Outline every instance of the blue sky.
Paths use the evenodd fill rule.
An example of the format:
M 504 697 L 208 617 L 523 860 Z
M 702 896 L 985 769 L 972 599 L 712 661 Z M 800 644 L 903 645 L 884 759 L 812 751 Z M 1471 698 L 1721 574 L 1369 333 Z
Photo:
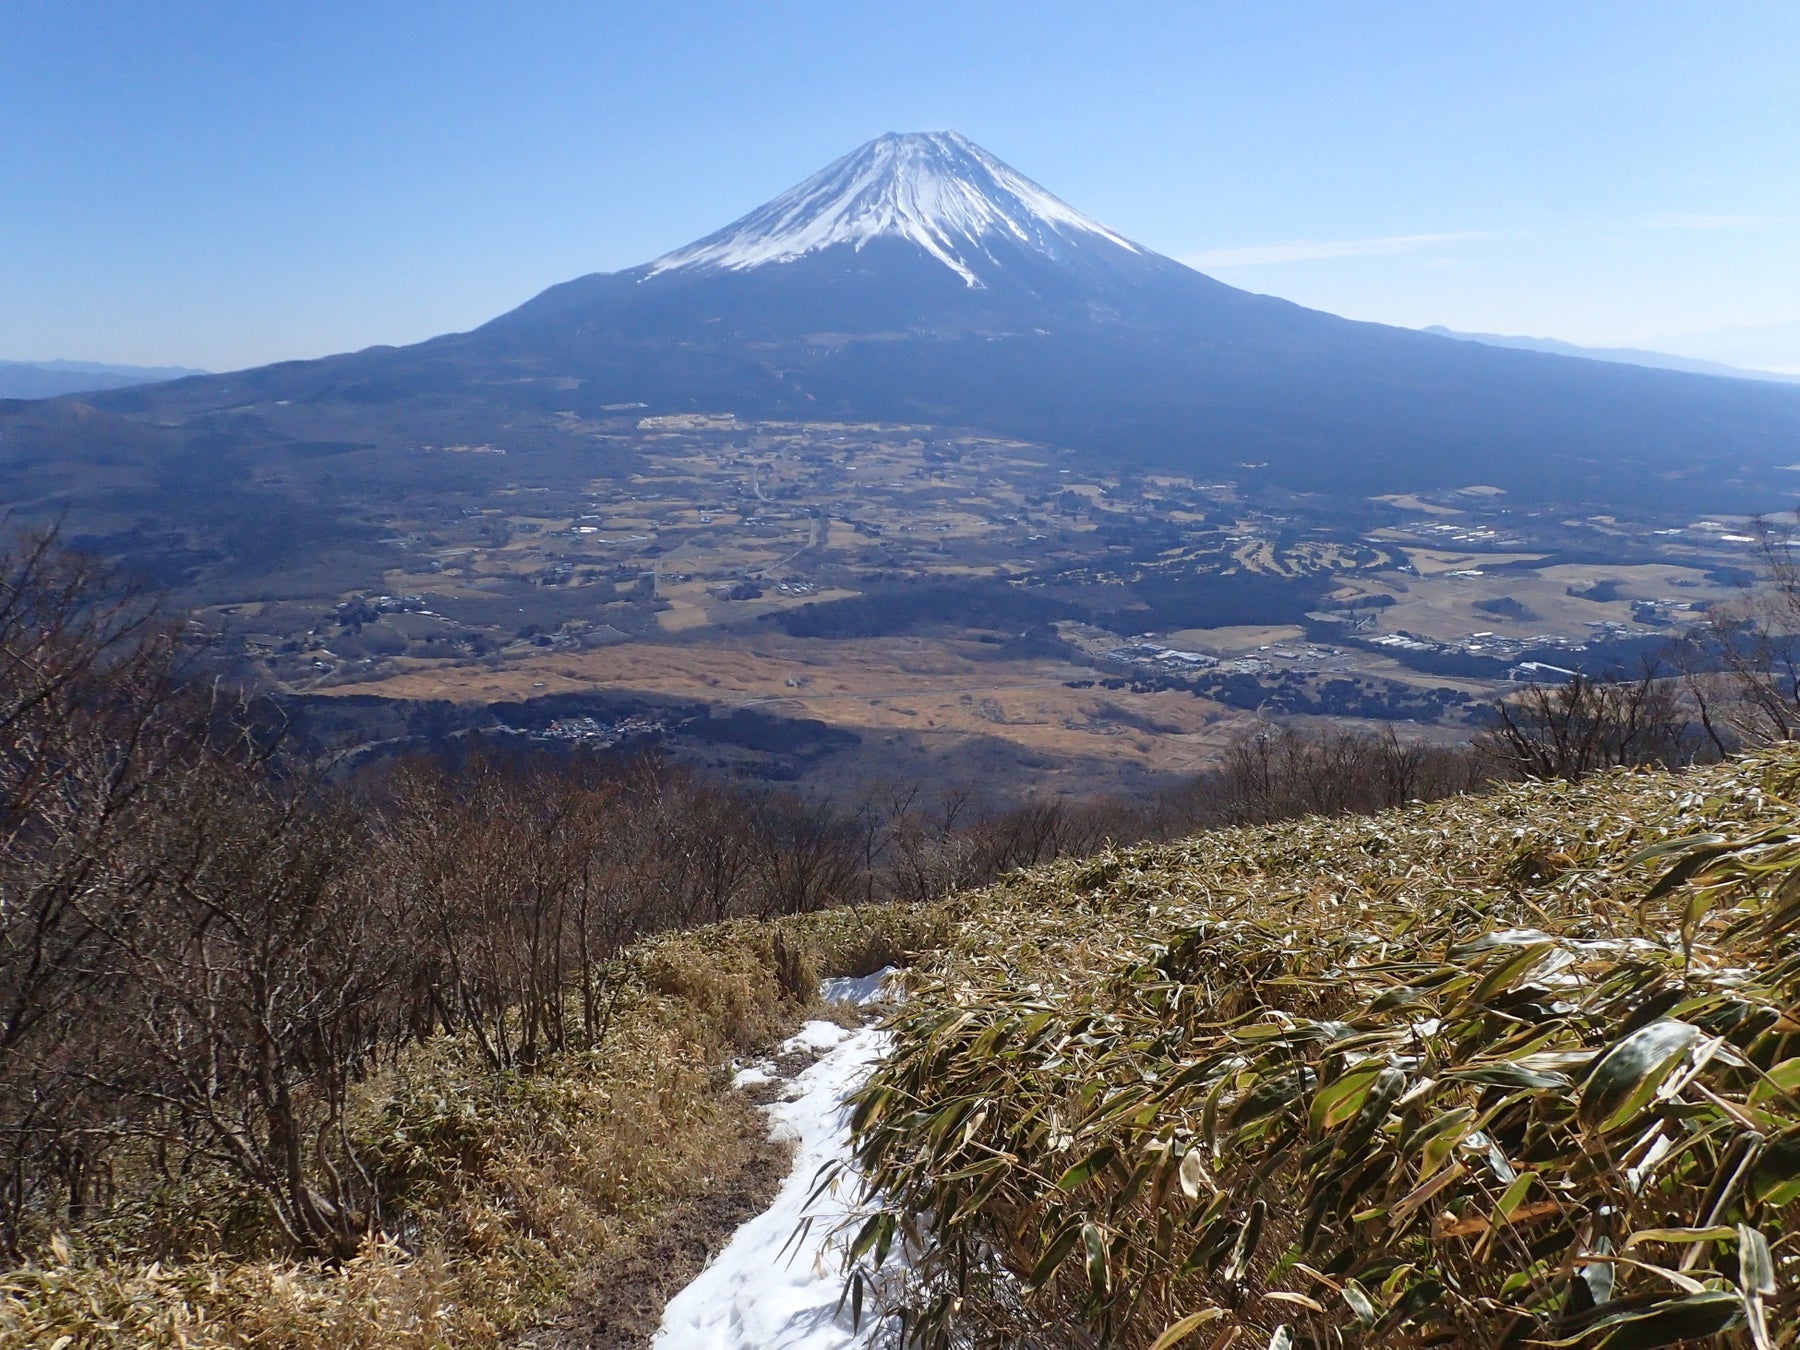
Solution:
M 733 3 L 236 3 L 10 0 L 0 3 L 0 356 L 233 366 L 424 337 L 473 325 L 566 277 L 638 263 L 715 228 L 880 131 L 956 128 L 1115 229 L 1233 283 L 1357 317 L 1618 343 L 1722 327 L 1800 321 L 1800 5 L 1792 3 L 1255 3 L 1229 4 Z

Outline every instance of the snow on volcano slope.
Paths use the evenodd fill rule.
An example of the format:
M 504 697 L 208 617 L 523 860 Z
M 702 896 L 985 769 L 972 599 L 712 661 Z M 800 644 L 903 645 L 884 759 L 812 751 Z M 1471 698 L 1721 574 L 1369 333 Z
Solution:
M 958 133 L 884 134 L 721 230 L 653 262 L 646 276 L 683 268 L 740 270 L 794 259 L 836 245 L 847 244 L 858 250 L 877 238 L 907 240 L 959 275 L 971 288 L 984 284 L 977 268 L 994 262 L 987 243 L 998 239 L 1056 258 L 1071 246 L 1098 242 L 1139 255 L 1145 250 L 1073 208 Z
M 824 1049 L 825 1055 L 790 1081 L 783 1097 L 766 1107 L 773 1139 L 796 1142 L 791 1171 L 768 1209 L 742 1225 L 711 1263 L 668 1303 L 651 1350 L 867 1350 L 883 1343 L 883 1321 L 865 1309 L 862 1328 L 854 1328 L 844 1292 L 843 1251 L 836 1229 L 851 1212 L 847 1197 L 829 1193 L 811 1200 L 821 1167 L 848 1159 L 850 1145 L 845 1097 L 858 1088 L 887 1049 L 888 1034 L 872 1026 L 853 1031 L 823 1020 L 809 1022 L 781 1048 L 784 1053 Z M 889 970 L 861 980 L 828 980 L 822 992 L 827 1001 L 864 1005 L 880 1000 Z M 739 1086 L 774 1081 L 766 1068 L 757 1065 L 738 1074 Z M 808 1218 L 811 1226 L 796 1239 L 796 1228 Z

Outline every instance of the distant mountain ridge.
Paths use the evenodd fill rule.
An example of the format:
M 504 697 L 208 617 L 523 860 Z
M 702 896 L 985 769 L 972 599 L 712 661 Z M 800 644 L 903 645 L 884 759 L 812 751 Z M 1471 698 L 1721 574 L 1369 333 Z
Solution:
M 1721 377 L 1800 384 L 1800 375 L 1748 368 L 1666 352 L 1635 348 L 1603 348 L 1589 347 L 1550 338 L 1457 331 L 1437 324 L 1419 330 L 1430 334 L 1495 346 L 1601 361 Z
M 0 398 L 36 399 L 107 390 L 207 374 L 204 370 L 181 367 L 149 367 L 61 360 L 35 362 L 0 360 Z
M 1800 375 L 1800 319 L 1767 324 L 1731 326 L 1698 332 L 1662 336 L 1652 340 L 1655 348 L 1684 356 L 1791 374 Z

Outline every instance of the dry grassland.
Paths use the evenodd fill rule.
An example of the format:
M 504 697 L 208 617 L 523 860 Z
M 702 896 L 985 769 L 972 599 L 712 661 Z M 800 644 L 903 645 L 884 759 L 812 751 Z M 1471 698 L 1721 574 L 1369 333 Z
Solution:
M 1495 567 L 1517 562 L 1529 562 L 1541 560 L 1545 555 L 1541 553 L 1513 553 L 1471 552 L 1409 548 L 1405 552 L 1420 577 L 1439 576 L 1452 571 Z
M 781 637 L 691 643 L 624 643 L 594 651 L 549 654 L 492 667 L 417 668 L 382 680 L 334 687 L 319 692 L 481 703 L 595 691 L 651 693 L 726 707 L 756 707 L 786 717 L 811 718 L 867 735 L 905 734 L 925 739 L 928 753 L 946 754 L 968 736 L 1003 740 L 1030 754 L 1065 760 L 1107 760 L 1155 774 L 1191 773 L 1217 762 L 1222 750 L 1255 719 L 1179 690 L 1140 694 L 1127 690 L 1069 689 L 1067 681 L 1093 679 L 1092 671 L 1055 660 L 983 661 L 977 644 L 922 638 L 844 640 L 828 644 Z
M 1445 641 L 1483 630 L 1519 638 L 1550 632 L 1575 635 L 1600 622 L 1633 623 L 1633 601 L 1660 599 L 1694 602 L 1725 600 L 1736 592 L 1708 578 L 1703 569 L 1672 564 L 1620 565 L 1557 564 L 1532 571 L 1493 571 L 1508 562 L 1530 561 L 1543 555 L 1466 553 L 1428 550 L 1407 550 L 1420 574 L 1415 578 L 1385 574 L 1347 578 L 1332 597 L 1335 604 L 1353 596 L 1391 596 L 1396 603 L 1382 611 L 1377 622 L 1381 632 L 1403 631 Z M 1529 613 L 1519 616 L 1484 611 L 1476 605 L 1495 600 L 1515 600 Z M 1597 600 L 1571 594 L 1608 581 L 1617 583 L 1617 599 Z M 1481 572 L 1481 576 L 1452 575 L 1460 571 Z

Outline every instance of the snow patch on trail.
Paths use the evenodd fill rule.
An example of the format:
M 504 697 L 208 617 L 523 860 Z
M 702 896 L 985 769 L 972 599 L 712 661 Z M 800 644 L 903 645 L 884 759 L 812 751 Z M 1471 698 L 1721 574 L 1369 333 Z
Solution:
M 806 1022 L 799 1031 L 779 1045 L 779 1053 L 786 1055 L 809 1052 L 818 1053 L 829 1051 L 839 1046 L 852 1032 L 835 1022 L 815 1020 Z
M 733 1078 L 733 1087 L 740 1090 L 779 1081 L 774 1069 L 768 1061 L 758 1061 L 737 1070 Z
M 887 1050 L 889 1034 L 874 1027 L 852 1030 L 826 1020 L 809 1021 L 779 1049 L 783 1054 L 824 1050 L 823 1056 L 788 1082 L 780 1099 L 765 1107 L 774 1140 L 795 1142 L 793 1167 L 769 1208 L 741 1226 L 707 1268 L 667 1304 L 652 1350 L 864 1350 L 884 1343 L 885 1327 L 865 1309 L 864 1326 L 854 1329 L 844 1291 L 843 1250 L 835 1230 L 852 1213 L 846 1197 L 828 1192 L 812 1200 L 821 1167 L 848 1160 L 850 1145 L 845 1098 L 856 1090 Z M 821 993 L 830 1001 L 865 1006 L 891 996 L 890 970 L 863 979 L 826 981 Z M 780 1081 L 767 1062 L 738 1071 L 739 1086 Z M 811 1226 L 796 1240 L 796 1229 L 808 1218 Z
M 897 970 L 890 965 L 866 976 L 826 979 L 821 986 L 821 996 L 825 1002 L 865 1007 L 875 1003 L 896 1001 L 898 991 Z

